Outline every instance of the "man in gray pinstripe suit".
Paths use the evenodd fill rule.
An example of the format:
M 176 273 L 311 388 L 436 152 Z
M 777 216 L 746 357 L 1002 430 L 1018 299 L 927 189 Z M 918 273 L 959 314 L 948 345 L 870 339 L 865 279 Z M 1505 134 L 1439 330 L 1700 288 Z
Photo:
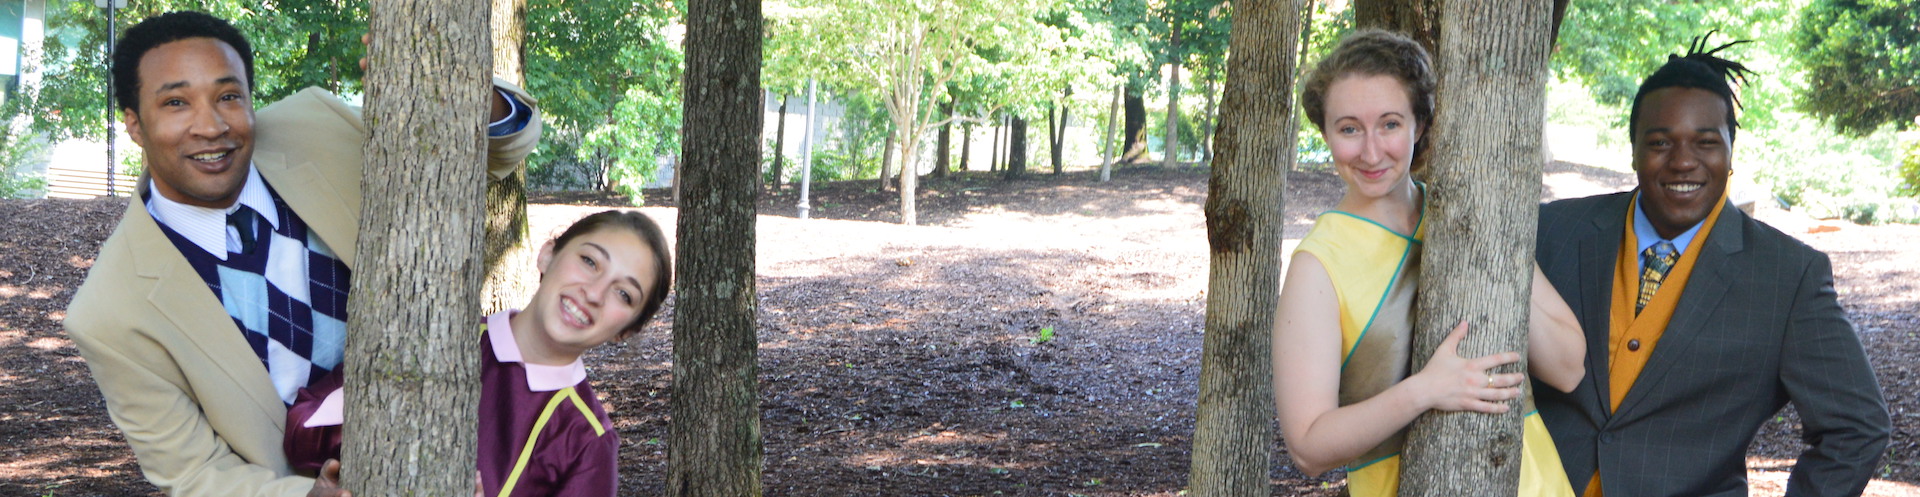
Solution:
M 1799 413 L 1803 438 L 1812 446 L 1799 457 L 1788 484 L 1787 496 L 1859 495 L 1875 472 L 1891 431 L 1885 404 L 1857 337 L 1836 299 L 1828 256 L 1728 206 L 1725 195 L 1737 123 L 1731 82 L 1744 79 L 1745 67 L 1714 55 L 1734 43 L 1703 52 L 1704 37 L 1684 57 L 1674 56 L 1643 83 L 1633 102 L 1629 128 L 1639 186 L 1634 191 L 1554 202 L 1542 207 L 1536 255 L 1542 270 L 1574 310 L 1588 336 L 1588 374 L 1572 393 L 1535 387 L 1540 412 L 1554 438 L 1570 480 L 1588 496 L 1745 496 L 1745 455 L 1757 429 L 1790 401 Z

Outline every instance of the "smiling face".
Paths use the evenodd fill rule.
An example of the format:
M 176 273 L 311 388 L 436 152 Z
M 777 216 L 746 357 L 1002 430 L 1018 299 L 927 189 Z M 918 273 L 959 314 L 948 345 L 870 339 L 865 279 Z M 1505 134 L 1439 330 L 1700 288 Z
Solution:
M 154 47 L 142 57 L 138 66 L 137 102 L 124 102 L 123 117 L 129 136 L 144 149 L 146 167 L 150 171 L 154 190 L 168 199 L 190 205 L 217 208 L 233 205 L 247 176 L 252 150 L 254 115 L 244 63 L 233 47 L 212 38 L 197 37 L 178 40 Z
M 1682 87 L 1668 87 L 1648 93 L 1642 101 L 1633 144 L 1633 165 L 1639 180 L 1643 210 L 1661 237 L 1672 238 L 1702 222 L 1721 199 L 1727 187 L 1732 150 L 1727 119 L 1728 107 L 1722 97 L 1708 90 Z
M 608 228 L 586 233 L 572 239 L 563 248 L 548 242 L 542 249 L 538 262 L 542 270 L 541 279 L 530 304 L 512 319 L 515 337 L 526 360 L 537 364 L 564 365 L 578 358 L 587 349 L 613 340 L 636 319 L 645 304 L 648 292 L 657 290 L 644 287 L 645 282 L 654 281 L 657 270 L 652 253 L 640 236 L 624 229 Z
M 1369 198 L 1378 198 L 1411 186 L 1409 171 L 1419 132 L 1406 87 L 1398 78 L 1382 75 L 1353 75 L 1340 78 L 1329 86 L 1325 100 L 1325 127 L 1323 137 L 1329 147 L 1338 174 L 1346 184 L 1349 194 Z

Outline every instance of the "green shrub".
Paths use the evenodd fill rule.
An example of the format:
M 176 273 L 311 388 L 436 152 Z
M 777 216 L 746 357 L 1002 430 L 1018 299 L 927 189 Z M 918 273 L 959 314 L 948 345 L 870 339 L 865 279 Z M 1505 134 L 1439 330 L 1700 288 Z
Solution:
M 1897 190 L 1898 195 L 1907 197 L 1920 198 L 1920 139 L 1916 139 L 1907 148 L 1903 159 L 1898 169 L 1898 174 L 1902 181 Z

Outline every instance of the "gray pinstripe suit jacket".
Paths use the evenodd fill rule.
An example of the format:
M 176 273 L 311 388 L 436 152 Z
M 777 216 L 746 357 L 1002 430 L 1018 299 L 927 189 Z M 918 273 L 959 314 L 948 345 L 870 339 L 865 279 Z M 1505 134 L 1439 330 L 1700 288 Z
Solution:
M 1858 340 L 1835 296 L 1829 257 L 1727 205 L 1711 229 L 1676 312 L 1642 372 L 1616 412 L 1609 412 L 1608 353 L 1610 286 L 1633 192 L 1557 201 L 1541 207 L 1536 257 L 1543 271 L 1577 315 L 1588 337 L 1587 375 L 1571 394 L 1536 386 L 1537 404 L 1575 488 L 1583 488 L 1597 469 L 1608 496 L 1747 496 L 1745 455 L 1757 429 L 1790 401 L 1795 405 L 1811 449 L 1801 454 L 1788 482 L 1788 496 L 1859 495 L 1875 471 L 1889 439 L 1890 422 L 1881 393 Z

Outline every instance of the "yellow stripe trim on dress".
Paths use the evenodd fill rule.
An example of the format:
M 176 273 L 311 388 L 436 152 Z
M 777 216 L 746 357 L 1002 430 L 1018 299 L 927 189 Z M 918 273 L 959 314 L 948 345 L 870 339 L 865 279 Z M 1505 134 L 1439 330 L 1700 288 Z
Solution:
M 513 468 L 506 479 L 498 495 L 500 497 L 508 497 L 513 489 L 529 460 L 539 434 L 563 401 L 570 398 L 576 402 L 580 402 L 574 388 L 568 387 L 557 392 L 545 407 L 532 428 L 528 438 Z M 597 419 L 593 423 L 598 426 Z
M 605 431 L 597 418 L 583 400 L 579 395 L 575 394 L 569 396 L 575 406 L 582 415 L 590 424 L 594 428 L 596 436 L 604 435 Z M 575 391 L 569 386 L 568 391 L 570 394 Z

